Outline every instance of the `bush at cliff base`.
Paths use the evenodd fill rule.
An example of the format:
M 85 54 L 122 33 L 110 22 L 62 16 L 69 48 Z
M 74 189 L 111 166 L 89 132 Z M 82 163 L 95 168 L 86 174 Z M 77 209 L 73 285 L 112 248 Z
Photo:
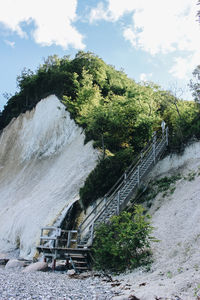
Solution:
M 92 251 L 94 262 L 94 267 L 98 270 L 107 270 L 115 272 L 121 272 L 127 269 L 132 269 L 143 265 L 147 265 L 152 261 L 150 246 L 151 241 L 156 241 L 154 237 L 151 236 L 153 229 L 150 222 L 151 218 L 148 214 L 144 215 L 144 208 L 140 205 L 135 205 L 134 213 L 127 212 L 123 212 L 118 216 L 114 216 L 111 218 L 109 223 L 100 225 L 95 232 L 95 239 L 93 244 Z

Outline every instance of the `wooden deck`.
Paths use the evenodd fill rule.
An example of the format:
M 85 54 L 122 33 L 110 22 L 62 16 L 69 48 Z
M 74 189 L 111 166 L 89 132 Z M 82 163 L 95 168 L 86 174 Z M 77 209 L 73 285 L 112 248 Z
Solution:
M 66 268 L 72 268 L 78 273 L 82 271 L 87 271 L 90 267 L 90 249 L 83 247 L 78 247 L 77 242 L 77 231 L 73 230 L 63 230 L 59 228 L 55 227 L 45 227 L 41 229 L 40 245 L 37 248 L 38 252 L 43 254 L 44 261 L 52 262 L 52 269 L 55 270 L 56 266 L 56 260 L 65 261 Z M 45 232 L 45 235 L 42 234 Z
M 39 253 L 43 252 L 45 256 L 48 256 L 48 254 L 56 254 L 56 257 L 60 257 L 62 259 L 63 256 L 63 259 L 67 256 L 71 254 L 77 254 L 79 253 L 83 255 L 88 255 L 90 253 L 90 249 L 86 248 L 70 248 L 58 247 L 54 247 L 38 246 L 37 249 L 39 252 Z

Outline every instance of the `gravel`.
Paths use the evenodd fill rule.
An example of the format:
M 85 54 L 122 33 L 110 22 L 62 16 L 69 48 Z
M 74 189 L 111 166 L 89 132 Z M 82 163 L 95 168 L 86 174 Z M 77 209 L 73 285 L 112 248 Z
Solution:
M 41 300 L 52 299 L 78 300 L 85 299 L 97 299 L 99 300 L 110 299 L 117 294 L 112 287 L 110 282 L 105 278 L 101 277 L 91 276 L 85 279 L 78 279 L 70 278 L 66 273 L 54 272 L 46 272 L 22 273 L 20 270 L 16 271 L 8 271 L 0 267 L 0 299 L 10 300 L 33 299 Z

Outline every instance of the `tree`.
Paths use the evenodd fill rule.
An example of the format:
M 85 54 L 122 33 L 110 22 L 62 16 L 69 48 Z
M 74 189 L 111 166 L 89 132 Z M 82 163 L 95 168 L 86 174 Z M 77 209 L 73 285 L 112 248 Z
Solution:
M 200 103 L 200 65 L 198 65 L 193 72 L 193 76 L 194 78 L 195 79 L 191 80 L 189 85 L 191 90 L 192 90 L 192 94 L 194 98 L 194 100 L 198 103 Z M 198 21 L 200 24 L 200 9 L 197 13 Z M 198 0 L 197 6 L 198 5 L 200 5 L 200 0 Z
M 127 212 L 123 212 L 118 216 L 113 216 L 108 224 L 102 224 L 97 228 L 93 245 L 92 250 L 94 258 L 95 267 L 98 269 L 116 271 L 123 271 L 127 268 L 131 269 L 149 263 L 150 253 L 150 241 L 156 241 L 154 237 L 151 236 L 153 229 L 150 222 L 150 215 L 144 215 L 144 208 L 140 205 L 135 205 L 135 210 L 133 215 Z
M 192 96 L 193 94 L 194 100 L 198 103 L 200 103 L 200 65 L 198 65 L 193 72 L 193 75 L 194 79 L 190 81 L 190 87 L 192 91 Z

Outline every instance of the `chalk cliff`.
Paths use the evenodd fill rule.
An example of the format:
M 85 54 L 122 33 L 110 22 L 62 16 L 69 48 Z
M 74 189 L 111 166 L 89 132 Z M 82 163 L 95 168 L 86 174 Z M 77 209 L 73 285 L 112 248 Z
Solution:
M 79 188 L 83 185 L 84 181 L 96 164 L 98 153 L 92 146 L 91 141 L 84 146 L 84 134 L 81 128 L 77 126 L 56 96 L 49 96 L 48 98 L 41 100 L 33 110 L 20 115 L 17 119 L 12 120 L 10 124 L 4 129 L 0 137 L 0 252 L 13 250 L 19 247 L 21 257 L 30 258 L 34 255 L 36 243 L 38 243 L 41 227 L 53 224 L 61 212 L 72 204 L 78 197 Z

